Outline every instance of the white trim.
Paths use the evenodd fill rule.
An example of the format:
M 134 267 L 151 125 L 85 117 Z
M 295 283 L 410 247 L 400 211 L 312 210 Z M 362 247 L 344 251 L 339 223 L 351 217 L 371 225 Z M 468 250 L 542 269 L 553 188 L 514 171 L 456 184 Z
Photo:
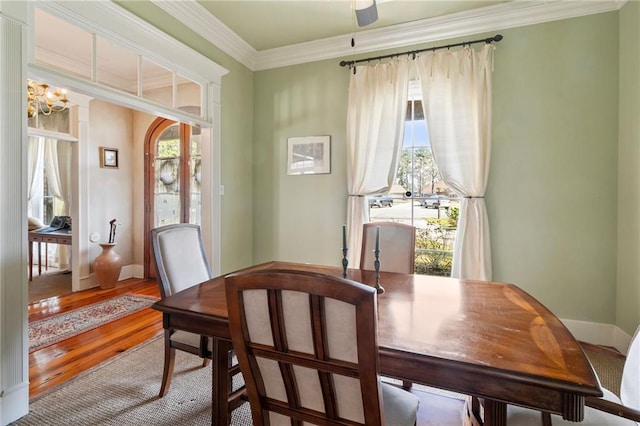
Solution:
M 116 90 L 106 86 L 80 78 L 36 64 L 28 64 L 29 77 L 44 80 L 51 84 L 62 87 L 72 87 L 76 92 L 97 98 L 116 104 L 173 120 L 207 127 L 212 125 L 211 118 L 199 117 L 179 109 L 168 107 L 138 96 Z
M 359 54 L 437 41 L 535 24 L 618 10 L 625 4 L 627 0 L 605 0 L 601 1 L 517 1 L 505 2 L 472 10 L 371 30 L 360 31 L 356 33 L 356 52 Z M 263 70 L 327 59 L 352 56 L 354 51 L 350 46 L 351 33 L 314 41 L 260 51 L 257 51 L 194 0 L 183 0 L 179 2 L 168 0 L 150 0 L 157 6 L 174 17 L 211 43 L 253 71 Z
M 202 86 L 210 85 L 221 86 L 222 76 L 228 73 L 226 69 L 112 2 L 74 2 L 55 0 L 45 1 L 30 2 L 30 14 L 32 21 L 34 14 L 33 9 L 37 7 L 95 35 L 108 39 L 142 57 L 164 67 L 175 75 L 177 74 Z M 182 122 L 204 126 L 209 126 L 214 122 L 211 116 L 198 117 L 182 112 L 175 108 L 168 107 L 85 78 L 81 78 L 64 71 L 57 71 L 45 65 L 36 64 L 34 59 L 33 28 L 30 33 L 29 66 L 29 77 L 33 76 L 61 86 L 68 85 L 78 92 L 97 97 L 107 101 Z M 206 97 L 201 100 L 201 110 L 210 101 Z
M 26 10 L 23 3 L 13 2 L 9 5 L 0 1 L 0 124 L 0 144 L 3 154 L 0 158 L 0 219 L 3 224 L 0 232 L 0 307 L 2 314 L 0 320 L 0 425 L 9 424 L 28 413 L 28 362 L 27 305 L 28 301 L 27 264 L 28 240 L 25 232 L 27 224 L 26 180 L 27 146 L 26 88 L 25 57 L 23 53 L 27 45 L 24 21 Z
M 615 348 L 626 355 L 632 337 L 618 327 L 612 324 L 608 324 L 566 319 L 560 319 L 574 336 L 577 340 L 599 345 L 607 346 Z
M 203 83 L 211 81 L 220 84 L 222 76 L 229 71 L 170 36 L 114 3 L 109 1 L 72 2 L 61 0 L 38 0 L 36 6 L 92 33 L 96 33 L 112 40 L 132 51 L 142 55 L 167 68 L 193 80 Z
M 251 70 L 255 70 L 257 61 L 258 52 L 254 49 L 244 40 L 217 18 L 209 13 L 206 9 L 194 0 L 174 1 L 176 0 L 151 0 L 151 2 L 184 24 L 188 27 L 245 66 Z
M 0 400 L 0 423 L 5 425 L 13 422 L 28 414 L 29 410 L 29 381 L 25 381 L 9 389 L 4 390 Z
M 43 129 L 39 129 L 30 127 L 28 127 L 27 132 L 28 137 L 41 137 L 71 142 L 74 143 L 78 142 L 77 138 L 67 133 L 65 133 Z

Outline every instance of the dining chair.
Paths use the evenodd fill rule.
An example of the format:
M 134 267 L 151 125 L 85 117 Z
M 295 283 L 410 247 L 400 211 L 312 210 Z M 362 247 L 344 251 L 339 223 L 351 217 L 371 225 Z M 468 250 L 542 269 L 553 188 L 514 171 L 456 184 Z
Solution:
M 360 266 L 360 270 L 375 270 L 375 256 L 374 251 L 375 247 L 376 235 L 379 228 L 379 246 L 380 252 L 379 256 L 380 266 L 379 270 L 383 272 L 392 272 L 413 274 L 415 265 L 415 237 L 416 231 L 414 226 L 395 222 L 373 222 L 363 224 L 363 233 Z M 403 381 L 403 389 L 411 389 L 412 383 L 408 381 Z
M 205 254 L 200 227 L 198 225 L 182 223 L 163 226 L 152 229 L 150 233 L 152 253 L 155 261 L 156 277 L 159 284 L 162 299 L 213 277 Z M 207 366 L 212 357 L 213 343 L 211 338 L 181 330 L 165 329 L 164 340 L 164 364 L 162 381 L 159 397 L 163 397 L 167 393 L 171 383 L 174 366 L 176 349 L 197 355 L 203 359 L 202 366 Z M 234 364 L 229 367 L 230 383 L 234 383 L 232 377 L 240 373 L 239 364 Z M 236 401 L 242 396 L 243 388 L 239 388 L 234 391 L 230 390 L 231 400 Z M 240 404 L 230 404 L 230 410 Z M 229 357 L 230 361 L 234 355 L 231 350 Z
M 636 426 L 640 425 L 640 327 L 638 327 L 632 339 L 623 368 L 619 397 L 612 391 L 601 386 L 603 393 L 603 398 L 588 397 L 585 402 L 584 421 L 578 424 L 588 426 Z M 566 426 L 577 424 L 564 420 L 560 416 L 515 406 L 508 406 L 507 413 L 507 424 L 518 426 L 561 425 Z
M 377 341 L 377 302 L 375 288 L 337 277 L 304 271 L 270 270 L 233 274 L 225 277 L 225 285 L 231 338 L 245 379 L 254 426 L 299 424 L 415 426 L 419 399 L 409 392 L 380 381 Z
M 415 260 L 415 227 L 407 224 L 392 222 L 374 222 L 364 224 L 363 229 L 362 248 L 360 262 L 360 269 L 365 270 L 375 270 L 374 263 L 375 259 L 374 252 L 377 230 L 379 227 L 380 271 L 387 272 L 393 272 L 414 274 Z

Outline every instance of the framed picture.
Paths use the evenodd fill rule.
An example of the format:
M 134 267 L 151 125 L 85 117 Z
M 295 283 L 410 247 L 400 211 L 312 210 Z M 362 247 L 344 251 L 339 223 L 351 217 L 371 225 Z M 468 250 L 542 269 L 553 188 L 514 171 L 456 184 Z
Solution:
M 114 148 L 100 147 L 100 168 L 118 168 L 118 149 Z
M 287 175 L 316 174 L 327 174 L 331 172 L 330 163 L 331 159 L 330 146 L 330 136 L 311 136 L 307 137 L 296 137 L 288 138 L 287 163 Z

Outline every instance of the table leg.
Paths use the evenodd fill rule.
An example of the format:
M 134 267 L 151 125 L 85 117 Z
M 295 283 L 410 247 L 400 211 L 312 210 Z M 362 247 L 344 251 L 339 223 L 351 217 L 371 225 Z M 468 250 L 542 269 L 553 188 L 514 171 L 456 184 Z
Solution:
M 41 267 L 42 263 L 41 256 L 41 242 L 38 242 L 38 274 L 40 277 L 41 273 Z
M 32 281 L 33 275 L 33 242 L 29 240 L 29 281 Z
M 505 403 L 491 400 L 487 399 L 484 399 L 484 426 L 507 426 L 507 406 Z
M 213 359 L 212 366 L 213 370 L 212 377 L 212 425 L 217 426 L 228 426 L 230 423 L 230 418 L 228 406 L 228 399 L 230 383 L 229 382 L 229 352 L 231 349 L 231 342 L 224 340 L 213 338 Z

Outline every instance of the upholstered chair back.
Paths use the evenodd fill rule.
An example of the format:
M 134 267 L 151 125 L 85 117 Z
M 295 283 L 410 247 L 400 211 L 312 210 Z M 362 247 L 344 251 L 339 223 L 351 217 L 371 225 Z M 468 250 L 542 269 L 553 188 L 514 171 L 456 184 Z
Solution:
M 335 277 L 300 271 L 258 271 L 227 276 L 225 281 L 232 341 L 245 379 L 255 425 L 291 425 L 291 418 L 301 420 L 306 424 L 328 424 L 327 419 L 337 422 L 347 421 L 360 425 L 381 425 L 383 394 L 378 375 L 379 368 L 377 348 L 376 293 L 372 287 Z M 388 421 L 388 425 L 415 424 L 415 413 L 410 404 L 405 419 Z M 397 415 L 401 410 L 391 405 L 385 407 L 385 415 Z
M 621 383 L 620 398 L 623 404 L 636 410 L 640 410 L 640 325 L 636 330 L 636 331 L 632 339 L 624 366 Z
M 413 274 L 415 262 L 415 227 L 406 224 L 390 222 L 374 222 L 364 224 L 363 229 L 362 250 L 360 264 L 360 269 L 367 270 L 375 270 L 374 264 L 375 258 L 374 253 L 377 229 L 379 228 L 379 249 L 380 271 L 389 272 L 408 273 Z
M 212 276 L 205 254 L 200 227 L 192 224 L 175 224 L 156 228 L 151 230 L 152 249 L 156 265 L 157 277 L 161 285 L 162 298 L 207 280 Z

